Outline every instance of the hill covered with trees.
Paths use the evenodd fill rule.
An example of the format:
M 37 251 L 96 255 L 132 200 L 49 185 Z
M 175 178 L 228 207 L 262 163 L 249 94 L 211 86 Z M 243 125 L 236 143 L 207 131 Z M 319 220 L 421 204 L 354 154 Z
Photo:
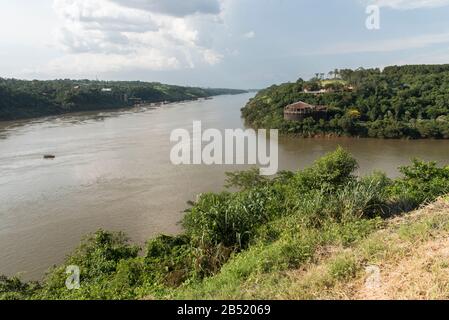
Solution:
M 300 79 L 296 82 L 272 86 L 259 92 L 242 110 L 243 116 L 250 126 L 258 128 L 279 128 L 282 133 L 299 135 L 306 137 L 320 135 L 354 136 L 380 138 L 409 138 L 413 139 L 426 138 L 449 139 L 449 65 L 410 65 L 387 67 L 382 70 L 378 69 L 336 70 L 331 73 L 329 79 L 323 79 L 323 74 L 317 74 L 315 78 L 308 81 Z M 302 101 L 314 105 L 323 105 L 328 107 L 329 119 L 320 119 L 306 118 L 302 121 L 285 121 L 283 115 L 284 107 L 298 101 Z
M 246 92 L 242 90 L 201 88 L 193 87 L 185 87 L 137 81 L 131 82 L 114 82 L 79 80 L 73 80 L 31 81 L 0 78 L 0 121 L 54 115 L 66 113 L 93 110 L 110 109 L 128 107 L 141 102 L 149 103 L 160 102 L 173 102 L 203 98 L 224 94 L 237 94 Z

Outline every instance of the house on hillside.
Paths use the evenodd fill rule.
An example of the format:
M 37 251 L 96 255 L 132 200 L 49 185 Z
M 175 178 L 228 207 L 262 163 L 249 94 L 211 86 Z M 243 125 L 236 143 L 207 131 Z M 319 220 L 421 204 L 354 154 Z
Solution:
M 128 98 L 127 96 L 127 101 L 131 102 L 131 104 L 136 105 L 134 106 L 141 105 L 143 102 L 142 98 L 138 98 L 132 97 L 134 98 Z
M 322 88 L 323 89 L 317 90 L 310 90 L 306 88 L 302 91 L 305 93 L 312 94 L 322 94 L 331 92 L 331 90 Z
M 284 108 L 284 119 L 291 121 L 301 121 L 307 118 L 311 117 L 317 121 L 321 119 L 328 120 L 328 108 L 325 106 L 319 106 L 311 105 L 301 101 L 294 103 L 289 105 Z

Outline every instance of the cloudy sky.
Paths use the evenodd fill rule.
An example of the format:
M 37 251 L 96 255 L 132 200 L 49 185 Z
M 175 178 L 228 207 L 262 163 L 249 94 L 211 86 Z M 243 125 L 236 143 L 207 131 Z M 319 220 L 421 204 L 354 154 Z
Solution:
M 0 76 L 30 79 L 81 78 L 108 80 L 139 80 L 214 87 L 259 88 L 286 81 L 295 81 L 298 77 L 309 78 L 317 72 L 327 72 L 335 68 L 384 66 L 392 64 L 431 63 L 449 63 L 449 0 L 181 0 L 0 0 Z M 366 29 L 367 6 L 374 4 L 380 8 L 380 30 Z

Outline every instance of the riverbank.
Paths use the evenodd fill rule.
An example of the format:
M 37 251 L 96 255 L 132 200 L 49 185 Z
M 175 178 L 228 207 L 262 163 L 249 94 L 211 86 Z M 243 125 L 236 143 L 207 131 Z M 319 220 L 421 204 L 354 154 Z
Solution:
M 179 225 L 187 202 L 206 192 L 220 192 L 225 182 L 225 172 L 247 170 L 247 166 L 173 166 L 169 157 L 172 146 L 169 141 L 170 133 L 177 128 L 191 128 L 193 121 L 201 120 L 205 127 L 219 130 L 244 128 L 239 110 L 253 94 L 217 96 L 213 99 L 168 105 L 162 108 L 143 108 L 120 111 L 91 112 L 12 122 L 5 128 L 0 127 L 0 219 L 0 274 L 14 275 L 20 271 L 24 280 L 41 280 L 49 266 L 62 264 L 66 255 L 75 249 L 83 235 L 92 233 L 99 229 L 125 232 L 134 243 L 141 244 L 161 233 L 171 235 L 179 234 L 183 230 Z M 391 178 L 400 177 L 398 167 L 409 164 L 414 157 L 427 161 L 435 161 L 444 166 L 449 156 L 449 141 L 443 140 L 392 140 L 343 138 L 323 139 L 293 139 L 281 137 L 279 141 L 279 170 L 295 171 L 310 166 L 317 159 L 341 146 L 354 155 L 360 166 L 356 175 L 365 176 L 376 170 L 384 172 Z M 48 162 L 42 159 L 43 154 L 54 154 L 56 159 Z
M 276 271 L 258 274 L 242 282 L 223 282 L 224 274 L 209 281 L 209 285 L 194 289 L 185 289 L 173 297 L 184 299 L 211 299 L 278 300 L 445 300 L 449 299 L 448 251 L 449 215 L 449 197 L 444 197 L 420 209 L 400 217 L 385 220 L 378 230 L 347 245 L 335 244 L 321 247 L 310 260 L 299 268 L 295 268 L 282 272 Z M 222 290 L 217 289 L 221 285 Z
M 349 153 L 340 148 L 316 161 L 311 167 L 295 172 L 283 172 L 273 180 L 261 177 L 254 171 L 229 175 L 228 186 L 241 191 L 202 194 L 187 210 L 182 222 L 183 233 L 177 236 L 160 236 L 149 241 L 139 256 L 140 248 L 129 243 L 122 233 L 99 231 L 89 237 L 60 265 L 52 270 L 42 283 L 23 283 L 17 278 L 1 278 L 0 293 L 4 299 L 153 299 L 258 298 L 275 298 L 276 286 L 283 283 L 281 277 L 323 262 L 330 253 L 338 253 L 330 263 L 322 279 L 312 284 L 318 294 L 326 294 L 326 288 L 344 281 L 357 280 L 365 260 L 344 255 L 354 248 L 368 248 L 374 260 L 379 249 L 362 246 L 373 234 L 388 227 L 392 217 L 400 217 L 449 192 L 449 167 L 439 167 L 434 163 L 416 161 L 401 170 L 403 177 L 391 180 L 379 172 L 363 177 L 354 176 L 358 164 Z M 420 235 L 437 227 L 445 233 L 447 220 L 420 221 L 408 229 L 404 227 L 400 234 L 413 240 L 416 232 Z M 81 269 L 80 290 L 69 290 L 65 287 L 66 267 L 75 265 Z
M 206 98 L 224 94 L 239 94 L 248 92 L 243 90 L 189 87 L 175 86 L 152 82 L 128 81 L 105 81 L 71 80 L 31 81 L 0 78 L 0 121 L 14 120 L 66 114 L 76 112 L 128 108 L 138 105 L 142 105 L 154 103 L 161 103 L 189 101 L 201 98 Z
M 339 136 L 364 137 L 383 139 L 449 139 L 449 106 L 440 101 L 446 101 L 446 94 L 449 89 L 449 65 L 412 65 L 397 67 L 387 67 L 382 70 L 376 69 L 339 70 L 338 74 L 344 84 L 335 86 L 316 78 L 274 85 L 260 91 L 242 110 L 242 114 L 248 125 L 255 128 L 279 129 L 282 134 L 306 137 L 334 135 Z
M 170 134 L 174 129 L 191 127 L 193 121 L 201 121 L 207 126 L 221 130 L 228 128 L 242 128 L 239 110 L 252 94 L 217 96 L 211 99 L 168 104 L 161 107 L 145 107 L 120 110 L 75 113 L 32 120 L 23 120 L 0 124 L 0 205 L 0 274 L 14 275 L 19 271 L 25 280 L 41 280 L 49 266 L 61 264 L 68 253 L 75 249 L 83 235 L 94 232 L 99 229 L 123 231 L 130 236 L 133 242 L 141 244 L 160 233 L 173 235 L 181 231 L 179 224 L 187 201 L 194 199 L 197 194 L 209 191 L 219 191 L 223 185 L 226 171 L 244 170 L 246 166 L 174 166 L 170 160 Z M 45 153 L 57 156 L 55 160 L 45 162 L 42 157 Z
M 55 119 L 66 116 L 70 116 L 75 117 L 80 116 L 80 117 L 92 115 L 93 116 L 97 115 L 99 116 L 107 114 L 113 116 L 114 114 L 119 115 L 126 112 L 133 112 L 137 113 L 154 109 L 192 102 L 199 102 L 215 98 L 227 94 L 221 94 L 216 96 L 195 98 L 177 101 L 168 101 L 148 102 L 126 106 L 119 106 L 116 108 L 111 108 L 107 106 L 103 108 L 97 106 L 92 109 L 84 111 L 67 111 L 62 113 L 43 116 L 31 117 L 27 117 L 14 120 L 0 120 L 0 130 L 8 127 L 9 124 L 14 125 L 20 124 L 21 122 L 25 124 L 34 121 L 43 121 Z M 237 94 L 229 94 L 232 95 L 239 95 Z

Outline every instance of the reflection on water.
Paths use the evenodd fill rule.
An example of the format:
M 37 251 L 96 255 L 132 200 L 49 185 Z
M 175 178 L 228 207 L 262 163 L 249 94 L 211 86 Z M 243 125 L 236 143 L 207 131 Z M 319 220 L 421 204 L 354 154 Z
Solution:
M 240 109 L 251 96 L 246 94 L 237 96 L 223 96 L 210 100 L 128 110 L 93 112 L 34 120 L 0 123 L 0 273 L 11 275 L 23 270 L 26 279 L 38 279 L 49 266 L 59 263 L 79 242 L 81 237 L 100 228 L 125 231 L 133 240 L 141 243 L 159 233 L 175 233 L 181 231 L 178 223 L 186 206 L 186 202 L 202 192 L 221 190 L 225 172 L 245 168 L 234 166 L 172 166 L 169 160 L 170 146 L 169 138 L 171 130 L 184 127 L 190 131 L 194 120 L 201 120 L 204 128 L 242 128 Z M 412 156 L 449 163 L 449 141 L 389 141 L 365 139 L 298 139 L 280 138 L 280 169 L 296 170 L 309 164 L 317 158 L 341 145 L 351 151 L 360 162 L 362 174 L 377 169 L 385 171 L 390 175 L 397 175 L 397 166 L 408 163 Z M 41 157 L 45 154 L 55 154 L 57 159 L 47 161 Z
M 46 128 L 58 127 L 62 124 L 70 125 L 95 122 L 100 122 L 112 117 L 118 117 L 129 114 L 134 114 L 143 113 L 163 107 L 161 104 L 150 104 L 149 105 L 131 108 L 121 109 L 114 109 L 98 111 L 93 111 L 78 113 L 72 113 L 63 115 L 38 118 L 29 120 L 7 121 L 0 122 L 0 139 L 6 139 L 11 134 L 18 134 L 19 128 L 24 126 L 41 125 Z M 181 102 L 177 105 L 183 104 Z

